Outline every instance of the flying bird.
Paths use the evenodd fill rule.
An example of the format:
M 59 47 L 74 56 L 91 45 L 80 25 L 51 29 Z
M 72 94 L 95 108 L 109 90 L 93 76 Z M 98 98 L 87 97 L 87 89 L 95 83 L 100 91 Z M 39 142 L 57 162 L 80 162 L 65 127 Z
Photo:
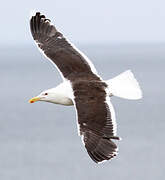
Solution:
M 56 87 L 43 91 L 37 96 L 29 100 L 30 104 L 38 101 L 42 101 L 69 106 L 74 104 L 77 114 L 78 128 L 79 134 L 81 137 L 84 145 L 89 155 L 94 162 L 98 163 L 109 160 L 117 155 L 118 149 L 114 141 L 116 140 L 120 140 L 116 133 L 116 122 L 114 109 L 109 98 L 112 96 L 116 96 L 128 99 L 138 99 L 142 98 L 142 93 L 139 85 L 132 72 L 128 70 L 114 78 L 109 80 L 103 80 L 98 74 L 94 66 L 90 60 L 71 43 L 64 37 L 62 33 L 58 31 L 51 21 L 39 12 L 36 12 L 36 14 L 30 18 L 30 27 L 33 38 L 40 49 L 43 53 L 57 68 L 62 76 L 63 82 Z

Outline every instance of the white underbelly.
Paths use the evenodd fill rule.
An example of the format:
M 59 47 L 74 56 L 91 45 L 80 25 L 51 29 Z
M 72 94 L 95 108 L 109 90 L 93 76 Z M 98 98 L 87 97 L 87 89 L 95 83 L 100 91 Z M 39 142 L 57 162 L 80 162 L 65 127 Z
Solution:
M 56 92 L 57 94 L 56 99 L 54 103 L 59 104 L 65 105 L 68 106 L 73 105 L 73 101 L 74 97 L 73 92 L 71 85 L 72 84 L 68 81 L 66 81 L 62 83 L 56 87 Z
M 63 97 L 59 102 L 59 103 L 56 102 L 56 104 L 58 104 L 69 106 L 73 105 L 73 101 L 69 98 L 67 97 Z

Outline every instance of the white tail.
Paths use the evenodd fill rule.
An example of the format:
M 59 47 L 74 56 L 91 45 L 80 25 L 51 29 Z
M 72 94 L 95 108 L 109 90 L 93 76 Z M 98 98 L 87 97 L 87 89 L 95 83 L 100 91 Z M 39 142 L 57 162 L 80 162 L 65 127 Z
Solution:
M 132 70 L 128 70 L 120 74 L 114 78 L 107 81 L 105 82 L 108 84 L 109 88 L 110 94 L 123 98 L 135 100 L 137 99 L 141 99 L 142 97 L 142 92 L 139 85 L 132 72 L 130 71 Z

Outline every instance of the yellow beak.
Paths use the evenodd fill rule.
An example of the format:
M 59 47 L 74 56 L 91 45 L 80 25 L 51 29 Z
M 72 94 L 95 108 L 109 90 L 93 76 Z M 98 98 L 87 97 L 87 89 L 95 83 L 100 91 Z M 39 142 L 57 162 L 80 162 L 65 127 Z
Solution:
M 28 101 L 30 102 L 28 103 L 33 103 L 40 100 L 40 98 L 38 97 L 34 97 Z

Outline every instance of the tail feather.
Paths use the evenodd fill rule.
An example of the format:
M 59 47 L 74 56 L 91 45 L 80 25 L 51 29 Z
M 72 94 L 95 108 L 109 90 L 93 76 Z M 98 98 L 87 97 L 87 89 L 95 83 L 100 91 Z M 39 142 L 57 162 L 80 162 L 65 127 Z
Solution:
M 130 69 L 120 74 L 114 78 L 107 81 L 108 87 L 109 85 L 109 90 L 111 95 L 117 96 L 122 98 L 135 100 L 143 98 L 142 97 L 142 92 L 138 82 L 137 81 L 134 76 Z

